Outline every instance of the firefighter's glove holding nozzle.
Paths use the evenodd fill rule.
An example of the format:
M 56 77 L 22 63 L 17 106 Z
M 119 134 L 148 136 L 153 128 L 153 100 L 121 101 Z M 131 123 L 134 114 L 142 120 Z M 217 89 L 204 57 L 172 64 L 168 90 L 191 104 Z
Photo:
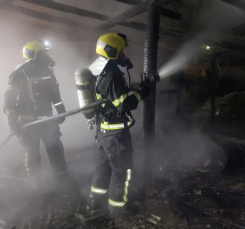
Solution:
M 61 114 L 66 112 L 66 110 L 64 105 L 61 101 L 60 104 L 56 106 L 55 107 L 58 114 Z M 59 125 L 63 123 L 65 121 L 66 117 L 60 117 L 62 118 L 57 118 L 56 120 Z
M 134 91 L 139 93 L 141 96 L 142 100 L 150 95 L 150 87 L 148 85 L 137 83 L 132 83 L 130 86 L 130 91 Z
M 140 83 L 141 89 L 139 91 L 140 95 L 141 93 L 142 100 L 145 98 L 150 96 L 150 90 L 152 83 L 154 83 L 160 81 L 160 79 L 159 75 L 153 75 L 153 74 L 146 78 L 146 76 L 144 73 L 142 76 L 142 80 L 141 85 Z
M 151 85 L 152 84 L 156 82 L 156 83 L 160 81 L 160 78 L 158 74 L 154 75 L 152 74 L 148 77 L 147 78 L 145 73 L 141 75 L 142 81 L 141 80 L 141 85 L 145 85 L 150 87 Z
M 150 87 L 151 86 L 146 85 L 142 84 L 144 85 L 141 85 L 141 89 L 137 92 L 141 95 L 142 100 L 143 100 L 148 97 L 150 96 L 150 90 L 151 92 Z
M 141 83 L 137 83 L 133 82 L 130 86 L 129 90 L 130 88 L 130 91 L 138 91 L 142 88 L 140 84 Z

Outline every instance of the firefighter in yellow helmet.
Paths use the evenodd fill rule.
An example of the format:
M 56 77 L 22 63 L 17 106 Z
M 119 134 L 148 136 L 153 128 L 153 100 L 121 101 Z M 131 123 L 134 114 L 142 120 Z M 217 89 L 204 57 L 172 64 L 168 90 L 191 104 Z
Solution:
M 56 121 L 44 123 L 44 124 L 29 128 L 23 131 L 21 130 L 21 126 L 25 124 L 39 119 L 43 119 L 52 116 L 52 106 L 53 104 L 59 114 L 65 112 L 65 107 L 61 99 L 58 83 L 52 69 L 54 67 L 55 63 L 49 55 L 49 45 L 43 41 L 32 41 L 23 46 L 23 57 L 26 61 L 24 64 L 18 65 L 14 71 L 10 76 L 8 86 L 4 96 L 4 110 L 8 117 L 8 122 L 11 132 L 17 135 L 21 144 L 25 149 L 25 164 L 27 176 L 34 177 L 40 177 L 41 163 L 40 153 L 39 151 L 40 139 L 44 144 L 47 151 L 52 169 L 55 175 L 62 178 L 66 173 L 66 165 L 64 155 L 64 150 L 63 145 L 60 139 L 61 135 L 59 124 L 63 123 L 65 119 L 60 119 Z
M 121 216 L 125 214 L 134 214 L 138 212 L 138 208 L 129 199 L 129 192 L 131 183 L 133 168 L 133 161 L 132 156 L 133 152 L 131 136 L 129 130 L 135 123 L 130 111 L 136 109 L 139 102 L 149 95 L 150 91 L 149 87 L 145 86 L 129 95 L 130 90 L 124 78 L 124 74 L 120 69 L 124 68 L 131 69 L 133 65 L 123 52 L 124 49 L 127 45 L 127 40 L 125 34 L 115 33 L 109 33 L 101 36 L 97 43 L 96 52 L 99 56 L 97 60 L 90 65 L 89 69 L 97 79 L 95 88 L 97 99 L 105 98 L 109 101 L 98 109 L 96 121 L 98 127 L 97 150 L 97 157 L 95 170 L 93 175 L 90 198 L 90 202 L 91 214 L 96 214 L 105 213 L 109 206 L 110 213 L 115 216 Z

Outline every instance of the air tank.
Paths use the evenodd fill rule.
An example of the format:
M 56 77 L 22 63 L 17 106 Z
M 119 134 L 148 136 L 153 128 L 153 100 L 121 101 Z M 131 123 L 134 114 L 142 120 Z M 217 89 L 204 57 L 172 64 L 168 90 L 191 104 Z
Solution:
M 80 69 L 76 70 L 75 75 L 76 86 L 77 90 L 80 108 L 82 108 L 96 101 L 94 89 L 94 77 L 91 72 L 87 69 L 85 68 Z M 94 108 L 84 111 L 81 112 L 83 116 L 87 119 L 91 119 L 94 117 L 95 109 L 97 108 Z

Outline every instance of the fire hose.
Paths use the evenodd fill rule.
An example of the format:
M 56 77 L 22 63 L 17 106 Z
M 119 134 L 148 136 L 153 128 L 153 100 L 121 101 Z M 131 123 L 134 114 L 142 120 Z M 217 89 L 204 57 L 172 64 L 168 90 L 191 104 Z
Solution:
M 50 121 L 57 120 L 57 119 L 66 117 L 79 113 L 79 112 L 87 110 L 93 108 L 102 104 L 106 102 L 106 100 L 102 99 L 95 102 L 81 108 L 79 108 L 66 112 L 62 113 L 58 115 L 53 116 L 43 119 L 34 121 L 26 124 L 21 127 L 22 130 L 24 130 L 27 128 L 40 124 Z M 7 143 L 14 135 L 14 134 L 10 133 L 6 138 L 1 144 L 0 146 L 0 150 L 2 150 L 2 149 Z
M 105 99 L 102 99 L 95 102 L 85 106 L 81 108 L 76 109 L 53 116 L 47 118 L 34 121 L 26 124 L 21 127 L 22 130 L 24 130 L 27 128 L 40 124 L 50 121 L 56 120 L 60 118 L 62 118 L 76 114 L 81 112 L 82 111 L 88 110 L 95 107 L 100 105 L 107 102 Z M 158 74 L 147 77 L 145 73 L 144 72 L 141 76 L 141 86 L 146 85 L 144 86 L 148 86 L 155 81 L 155 82 L 159 82 L 160 80 L 160 78 Z M 0 152 L 2 149 L 7 143 L 14 135 L 12 132 L 10 135 L 8 135 L 6 139 L 1 143 L 0 148 Z

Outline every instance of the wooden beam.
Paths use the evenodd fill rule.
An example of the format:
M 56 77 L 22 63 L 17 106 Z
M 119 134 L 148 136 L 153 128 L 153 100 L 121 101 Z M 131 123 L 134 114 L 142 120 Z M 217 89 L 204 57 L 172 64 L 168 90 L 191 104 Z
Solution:
M 67 5 L 50 1 L 48 0 L 34 0 L 36 1 L 30 0 L 21 0 L 21 1 L 30 3 L 60 11 L 68 13 L 71 13 L 79 16 L 92 18 L 95 19 L 102 21 L 107 21 L 111 19 L 111 18 L 105 15 L 86 10 Z M 131 28 L 145 32 L 146 28 L 146 24 L 132 21 L 120 21 L 122 22 L 118 23 L 119 25 Z M 160 35 L 164 35 L 174 37 L 181 38 L 186 38 L 181 32 L 165 29 L 161 29 L 160 34 Z M 154 2 L 156 3 L 163 4 L 165 1 L 165 5 L 173 1 L 179 1 L 177 0 L 159 0 Z M 141 0 L 138 2 L 142 2 Z
M 33 10 L 11 4 L 3 3 L 5 2 L 0 2 L 0 8 L 2 9 L 36 18 L 51 22 L 55 22 L 64 25 L 77 27 L 82 25 L 77 21 L 73 20 L 63 17 L 59 17 L 51 15 L 47 13 L 42 12 L 38 12 Z M 20 0 L 22 1 L 41 6 L 60 11 L 77 15 L 84 17 L 88 17 L 102 21 L 106 21 L 112 19 L 105 15 L 86 10 L 66 5 L 54 2 L 50 0 Z M 192 36 L 183 33 L 175 30 L 160 28 L 160 32 L 159 35 L 174 37 L 180 39 L 186 40 L 191 38 Z M 146 28 L 146 24 L 133 21 L 123 21 L 119 23 L 119 25 L 145 32 Z M 207 40 L 207 45 L 222 45 L 222 42 L 216 42 L 211 40 Z M 153 3 L 158 4 L 165 2 L 167 4 L 173 1 L 179 1 L 177 0 L 158 0 Z
M 142 1 L 142 2 L 119 15 L 113 18 L 112 18 L 103 24 L 99 26 L 92 30 L 97 32 L 102 31 L 108 29 L 118 24 L 120 25 L 121 23 L 126 21 L 133 17 L 137 16 L 142 13 L 146 12 L 151 5 L 167 4 L 171 2 L 173 0 L 145 0 L 147 1 Z
M 65 35 L 65 37 L 69 37 L 69 40 L 76 42 L 85 43 L 90 42 L 84 35 L 87 31 L 76 29 L 72 27 L 60 24 L 54 22 L 50 23 L 50 21 L 46 21 L 38 18 L 34 18 L 30 16 L 6 10 L 7 9 L 0 7 L 0 12 L 1 18 L 0 25 L 9 24 L 13 26 L 14 28 L 16 27 L 19 29 L 24 27 L 25 28 L 30 28 L 35 34 L 35 30 L 40 30 L 44 31 L 45 34 L 49 34 L 52 33 L 58 35 Z M 83 39 L 80 38 L 82 37 Z
M 178 13 L 171 10 L 165 8 L 161 8 L 161 15 L 167 17 L 177 20 L 180 20 L 182 16 L 182 15 Z M 131 5 L 137 5 L 141 3 L 143 1 L 141 0 L 116 0 L 116 1 Z M 178 1 L 181 1 L 179 0 L 172 0 L 172 1 L 168 3 L 170 3 Z
M 141 3 L 143 1 L 141 0 L 116 0 L 116 1 L 131 5 L 136 5 Z
M 8 10 L 8 11 L 24 15 L 35 18 L 50 22 L 58 23 L 64 25 L 74 27 L 80 27 L 85 25 L 79 22 L 68 18 L 57 16 L 52 15 L 47 13 L 39 12 L 34 10 L 28 9 L 24 7 L 18 6 L 11 4 L 7 4 L 3 2 L 0 2 L 0 8 L 4 10 Z
M 77 15 L 84 17 L 88 17 L 102 21 L 105 21 L 111 19 L 108 16 L 90 11 L 75 7 L 59 3 L 48 0 L 21 0 L 21 1 L 30 3 L 49 8 L 60 11 Z
M 139 4 L 144 0 L 117 0 L 115 1 L 120 2 L 131 5 L 135 5 Z M 171 3 L 176 2 L 181 0 L 173 0 L 168 2 Z M 161 2 L 158 4 L 161 5 Z
M 139 4 L 133 7 L 119 15 L 113 18 L 112 18 L 106 22 L 93 29 L 93 32 L 100 32 L 104 30 L 108 29 L 116 25 L 128 20 L 129 19 L 138 15 L 145 12 L 148 8 L 154 1 L 155 0 L 145 0 L 147 1 L 143 1 Z
M 27 9 L 24 7 L 8 4 L 1 2 L 0 3 L 0 8 L 4 10 L 6 10 L 35 18 L 36 18 L 50 22 L 55 22 L 63 25 L 67 25 L 75 27 L 78 26 L 82 25 L 78 22 L 74 20 L 68 19 L 64 17 L 59 17 L 51 15 L 47 13 L 40 12 L 29 9 Z M 69 13 L 73 13 L 80 16 L 87 17 L 104 21 L 110 19 L 107 16 L 89 11 L 80 9 L 73 7 L 68 6 L 58 3 L 51 2 L 45 1 L 46 0 L 40 1 L 38 0 L 34 2 L 31 0 L 22 0 L 23 2 L 27 2 L 41 6 L 50 8 L 55 10 L 59 10 L 63 12 Z M 119 25 L 135 29 L 144 32 L 146 31 L 146 24 L 133 21 L 123 21 L 125 22 L 120 22 Z M 161 28 L 160 31 L 160 35 L 164 35 L 172 37 L 174 37 L 182 39 L 186 39 L 186 36 L 182 33 L 177 31 Z

